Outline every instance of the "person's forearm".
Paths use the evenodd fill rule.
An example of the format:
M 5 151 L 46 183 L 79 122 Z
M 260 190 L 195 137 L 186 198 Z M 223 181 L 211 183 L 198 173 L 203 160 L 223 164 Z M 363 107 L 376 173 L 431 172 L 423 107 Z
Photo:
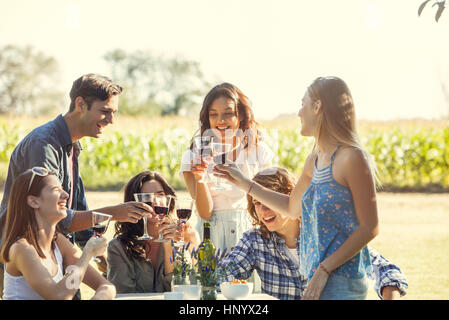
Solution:
M 359 226 L 336 251 L 327 258 L 322 262 L 326 269 L 331 272 L 337 268 L 342 265 L 354 256 L 376 236 L 378 232 L 377 226 L 367 227 L 363 226 Z
M 81 231 L 92 227 L 92 211 L 75 211 L 75 213 L 73 217 L 72 222 L 69 228 L 68 229 L 69 232 L 72 232 Z
M 387 286 L 383 288 L 382 289 L 382 299 L 385 300 L 396 300 L 400 298 L 401 296 L 400 289 L 394 286 Z
M 97 289 L 94 295 L 91 299 L 92 300 L 111 300 L 115 298 L 116 294 L 116 289 L 114 285 L 110 284 L 104 284 L 97 288 Z
M 207 186 L 208 185 L 204 183 L 200 183 L 196 182 L 195 199 L 195 203 L 200 217 L 205 220 L 209 220 L 211 217 L 213 209 L 213 201 Z
M 296 213 L 294 213 L 294 210 L 291 210 L 289 202 L 290 202 L 290 196 L 285 194 L 279 193 L 271 190 L 260 185 L 255 182 L 249 180 L 246 184 L 246 189 L 241 189 L 247 193 L 249 190 L 249 195 L 274 211 L 294 218 L 298 218 Z
M 92 227 L 93 226 L 92 221 L 92 211 L 113 215 L 112 216 L 111 220 L 116 220 L 115 211 L 117 207 L 115 206 L 107 206 L 109 207 L 104 207 L 93 210 L 85 211 L 75 211 L 75 213 L 73 217 L 71 225 L 68 230 L 71 232 L 81 231 Z
M 66 268 L 66 273 L 62 279 L 57 283 L 56 289 L 54 292 L 57 294 L 53 297 L 49 297 L 46 299 L 68 300 L 72 299 L 79 287 L 83 279 L 89 264 L 89 262 L 92 256 L 88 253 L 83 253 L 77 263 Z

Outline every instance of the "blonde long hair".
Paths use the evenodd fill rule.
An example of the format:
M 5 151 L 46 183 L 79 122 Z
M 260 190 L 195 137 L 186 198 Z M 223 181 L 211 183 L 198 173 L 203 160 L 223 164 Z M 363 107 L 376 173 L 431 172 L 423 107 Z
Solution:
M 374 182 L 377 187 L 381 187 L 381 182 L 379 178 L 376 164 L 373 156 L 362 147 L 356 128 L 355 111 L 353 99 L 348 86 L 343 80 L 337 77 L 317 77 L 307 89 L 310 99 L 314 102 L 320 99 L 322 111 L 319 115 L 318 122 L 318 132 L 313 151 L 316 151 L 319 138 L 326 135 L 334 139 L 343 145 L 360 149 L 366 157 Z

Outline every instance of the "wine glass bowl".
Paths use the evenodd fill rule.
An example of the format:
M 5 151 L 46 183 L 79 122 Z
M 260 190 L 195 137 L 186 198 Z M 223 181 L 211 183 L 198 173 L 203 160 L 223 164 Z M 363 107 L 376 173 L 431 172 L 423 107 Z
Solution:
M 100 237 L 106 232 L 107 228 L 112 217 L 111 215 L 93 211 L 92 214 L 92 223 L 93 227 L 92 228 L 95 235 L 95 236 Z
M 174 196 L 168 195 L 161 195 L 155 194 L 153 198 L 153 209 L 157 216 L 159 221 L 159 225 L 165 217 L 169 215 L 171 207 L 171 204 L 174 198 Z M 170 240 L 168 240 L 163 238 L 163 237 L 160 231 L 159 234 L 159 238 L 158 238 L 153 241 L 158 242 L 166 242 Z
M 193 208 L 194 200 L 190 198 L 176 198 L 176 212 L 178 219 L 178 225 L 182 231 L 182 225 L 186 223 L 190 218 L 192 213 Z M 181 240 L 176 243 L 179 245 L 183 245 L 184 241 L 183 236 Z
M 212 154 L 213 156 L 213 160 L 215 164 L 225 164 L 227 161 L 227 156 L 233 149 L 233 148 L 232 144 L 217 142 L 212 142 L 211 145 Z M 225 190 L 229 189 L 229 185 L 228 184 L 225 186 L 222 178 L 218 177 L 215 176 L 215 185 L 210 188 L 213 190 Z
M 196 156 L 201 160 L 201 163 L 205 162 L 206 163 L 210 162 L 210 158 L 212 151 L 210 146 L 212 141 L 212 136 L 197 136 L 195 137 L 194 138 L 194 147 L 193 151 Z M 200 181 L 197 181 L 202 183 L 206 181 L 204 179 L 203 177 Z
M 153 207 L 154 198 L 154 194 L 152 193 L 134 193 L 134 197 L 136 202 L 141 202 L 145 203 L 150 206 Z M 143 216 L 143 224 L 144 226 L 143 235 L 137 238 L 137 240 L 145 241 L 154 239 L 153 238 L 153 237 L 148 234 L 147 221 L 147 216 Z
M 92 229 L 95 237 L 102 237 L 102 236 L 106 231 L 108 227 L 112 217 L 112 215 L 107 214 L 95 211 L 92 211 Z M 100 263 L 102 261 L 98 258 L 95 257 L 91 259 L 96 262 Z

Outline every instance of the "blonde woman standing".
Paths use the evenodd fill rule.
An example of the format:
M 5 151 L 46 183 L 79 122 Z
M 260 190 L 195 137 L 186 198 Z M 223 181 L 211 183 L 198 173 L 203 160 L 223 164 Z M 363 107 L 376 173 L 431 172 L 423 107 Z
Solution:
M 302 100 L 302 107 L 298 113 L 302 126 L 301 135 L 315 137 L 315 146 L 307 159 L 302 173 L 291 195 L 285 195 L 272 191 L 249 179 L 234 165 L 218 165 L 215 169 L 218 173 L 225 174 L 228 179 L 254 198 L 273 210 L 294 218 L 301 218 L 300 272 L 310 280 L 304 293 L 303 299 L 365 299 L 368 287 L 366 276 L 372 269 L 369 257 L 367 245 L 378 233 L 378 219 L 375 182 L 376 178 L 374 163 L 360 145 L 355 126 L 354 103 L 349 89 L 344 81 L 336 77 L 319 77 L 308 87 Z

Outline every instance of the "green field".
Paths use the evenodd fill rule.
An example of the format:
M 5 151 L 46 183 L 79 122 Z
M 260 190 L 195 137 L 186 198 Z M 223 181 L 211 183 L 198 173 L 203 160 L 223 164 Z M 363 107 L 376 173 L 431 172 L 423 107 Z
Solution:
M 84 149 L 79 159 L 84 184 L 88 190 L 119 190 L 134 175 L 143 170 L 148 169 L 161 172 L 171 185 L 179 189 L 184 188 L 184 183 L 178 175 L 182 153 L 188 148 L 192 136 L 196 130 L 197 120 L 192 118 L 174 117 L 128 117 L 118 116 L 114 125 L 108 127 L 99 139 L 85 138 L 81 140 Z M 359 132 L 362 144 L 375 158 L 384 190 L 393 191 L 449 191 L 449 123 L 446 119 L 439 121 L 408 121 L 375 123 L 371 122 L 359 122 Z M 285 167 L 299 176 L 303 164 L 313 145 L 313 139 L 302 137 L 299 133 L 299 121 L 295 115 L 261 123 L 265 133 L 265 141 L 275 154 L 274 164 Z M 10 155 L 18 141 L 33 128 L 47 121 L 49 118 L 10 118 L 2 117 L 0 121 L 0 182 L 5 178 Z

